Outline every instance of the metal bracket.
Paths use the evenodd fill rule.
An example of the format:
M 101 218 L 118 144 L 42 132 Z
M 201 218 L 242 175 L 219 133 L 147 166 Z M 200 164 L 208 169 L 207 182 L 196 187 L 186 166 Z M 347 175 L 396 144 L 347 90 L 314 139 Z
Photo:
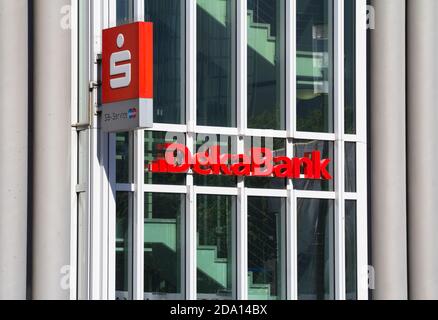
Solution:
M 97 102 L 95 103 L 94 95 L 94 91 L 98 89 L 102 86 L 102 82 L 99 80 L 97 81 L 91 81 L 89 82 L 88 115 L 88 122 L 74 124 L 73 123 L 72 128 L 76 128 L 79 132 L 80 131 L 86 130 L 92 128 L 93 120 L 94 116 L 100 116 L 102 112 L 100 109 L 100 107 Z M 101 65 L 102 61 L 102 55 L 97 53 L 94 63 L 98 65 Z M 96 110 L 98 111 L 94 112 L 94 108 L 96 104 Z

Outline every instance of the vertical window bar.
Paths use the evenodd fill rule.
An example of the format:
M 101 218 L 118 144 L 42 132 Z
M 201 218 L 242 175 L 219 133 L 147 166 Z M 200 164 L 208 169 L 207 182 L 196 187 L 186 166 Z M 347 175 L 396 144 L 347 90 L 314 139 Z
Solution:
M 186 300 L 197 300 L 197 218 L 196 209 L 197 203 L 196 199 L 197 195 L 194 189 L 194 180 L 192 174 L 188 174 L 187 177 L 186 213 L 185 217 L 186 237 L 185 255 L 186 259 L 186 274 L 185 278 Z M 191 154 L 194 154 L 195 134 L 193 133 L 188 133 L 186 138 L 187 142 L 187 147 Z
M 133 300 L 144 300 L 144 138 L 145 134 L 144 130 L 138 130 L 133 133 L 134 157 L 134 182 L 135 186 L 134 199 L 134 251 L 133 274 Z M 133 4 L 134 17 L 134 21 L 144 21 L 144 0 L 131 0 L 131 7 Z
M 116 10 L 117 6 L 116 1 L 118 0 L 108 0 L 109 4 L 108 12 L 109 11 L 108 23 L 110 27 L 113 27 L 117 25 L 117 14 Z
M 107 296 L 108 300 L 115 300 L 116 282 L 116 196 L 116 134 L 109 134 L 109 185 L 110 189 L 108 201 L 108 237 L 109 241 L 108 246 L 108 286 L 107 290 L 108 292 Z M 109 26 L 114 27 L 117 23 L 116 0 L 109 0 Z
M 334 34 L 334 74 L 335 84 L 334 89 L 335 132 L 336 138 L 335 147 L 335 162 L 336 166 L 335 181 L 336 198 L 335 207 L 335 291 L 337 300 L 345 300 L 346 296 L 345 277 L 345 203 L 344 195 L 345 183 L 345 172 L 344 168 L 345 164 L 344 125 L 344 0 L 334 0 Z
M 186 255 L 186 267 L 185 284 L 186 300 L 197 300 L 197 232 L 196 209 L 196 195 L 193 184 L 189 185 L 189 183 L 187 187 L 186 204 L 187 202 L 186 209 L 185 229 L 186 231 Z
M 238 154 L 243 154 L 245 150 L 245 139 L 242 137 L 246 134 L 247 126 L 247 0 L 236 1 L 236 24 L 237 28 L 236 45 L 236 64 L 237 90 L 236 94 L 237 102 L 237 124 L 239 136 L 237 150 Z M 237 184 L 238 191 L 237 206 L 237 274 L 237 300 L 248 300 L 248 273 L 247 228 L 247 202 L 244 179 L 240 177 Z
M 297 227 L 296 202 L 293 182 L 290 178 L 287 183 L 287 188 L 288 192 L 287 203 L 286 228 L 286 263 L 287 299 L 290 300 L 298 300 L 298 292 L 297 255 L 298 255 L 297 248 Z M 287 139 L 286 156 L 290 158 L 294 158 L 294 152 L 293 139 Z M 295 73 L 291 76 L 295 79 Z M 290 56 L 295 58 L 295 55 Z
M 367 86 L 366 54 L 367 50 L 366 20 L 367 8 L 367 0 L 356 0 L 356 84 L 357 82 L 356 91 L 356 127 L 358 136 L 357 153 L 357 168 L 367 168 L 367 122 L 363 119 L 367 119 L 367 94 L 366 90 Z M 367 230 L 368 221 L 367 220 L 367 174 L 366 170 L 357 170 L 358 201 L 357 206 L 357 253 L 358 259 L 357 263 L 358 269 L 358 300 L 368 300 L 368 253 Z
M 296 126 L 295 123 L 296 97 L 296 1 L 286 1 L 286 89 L 286 128 L 288 137 L 292 138 L 294 135 Z
M 294 158 L 293 138 L 296 130 L 295 120 L 296 100 L 296 1 L 286 1 L 286 89 L 286 127 L 288 139 L 287 140 L 287 157 Z M 286 225 L 286 265 L 287 275 L 286 279 L 287 283 L 287 300 L 297 300 L 298 296 L 298 290 L 297 283 L 298 279 L 297 270 L 297 224 L 295 200 L 293 181 L 289 178 L 287 186 L 288 191 Z
M 104 291 L 106 287 L 107 278 L 104 278 L 108 262 L 105 251 L 107 238 L 107 219 L 102 214 L 107 208 L 107 200 L 108 185 L 102 182 L 107 179 L 105 166 L 108 160 L 106 151 L 108 146 L 108 136 L 98 130 L 90 130 L 90 150 L 89 211 L 90 230 L 89 245 L 89 268 L 90 272 L 89 281 L 89 299 L 105 299 L 107 295 Z M 93 2 L 92 9 L 92 32 L 93 46 L 91 50 L 90 69 L 90 80 L 94 81 L 98 81 L 100 77 L 96 63 L 97 55 L 101 53 L 101 34 L 103 29 L 108 27 L 109 7 L 109 2 Z M 97 108 L 97 91 L 92 94 L 92 107 Z M 95 115 L 92 122 L 95 129 L 97 122 L 97 115 Z
M 134 0 L 134 21 L 144 21 L 145 19 L 145 11 L 144 0 Z
M 197 35 L 196 31 L 197 21 L 197 7 L 196 0 L 186 0 L 186 113 L 188 132 L 195 132 L 197 112 L 196 106 L 197 102 L 197 70 L 196 66 L 197 54 Z
M 70 239 L 70 259 L 71 263 L 70 274 L 70 300 L 76 300 L 78 295 L 78 253 L 77 249 L 78 245 L 78 205 L 79 195 L 76 191 L 76 186 L 78 183 L 78 153 L 80 148 L 78 145 L 79 133 L 72 129 L 71 134 L 71 170 L 72 174 L 71 185 L 71 194 L 76 196 L 72 197 L 71 208 Z M 77 0 L 72 0 L 71 5 L 71 71 L 71 103 L 72 107 L 71 114 L 71 124 L 79 123 L 79 90 L 80 85 L 79 76 L 79 49 L 86 40 L 83 38 L 81 44 L 79 35 L 80 31 L 79 8 L 79 4 Z M 76 172 L 76 178 L 74 175 Z
M 247 199 L 245 189 L 244 177 L 239 177 L 237 185 L 238 192 L 237 203 L 237 225 L 236 223 L 237 231 L 237 266 L 236 270 L 237 274 L 237 300 L 248 300 L 248 269 L 247 230 L 247 204 L 246 206 Z M 245 139 L 242 137 L 238 137 L 237 154 L 243 154 L 245 149 Z
M 133 225 L 134 230 L 133 234 L 134 238 L 134 252 L 133 275 L 134 286 L 133 289 L 133 300 L 143 300 L 144 298 L 144 250 L 144 130 L 138 130 L 133 133 L 134 139 L 134 182 L 135 186 L 134 199 Z
M 237 123 L 239 135 L 245 135 L 247 128 L 247 37 L 247 0 L 237 1 L 237 76 Z
M 116 134 L 110 134 L 109 143 L 109 183 L 110 189 L 108 203 L 108 237 L 109 241 L 108 246 L 108 300 L 115 300 L 116 262 L 116 255 L 115 257 L 116 249 L 116 200 L 114 195 L 116 194 Z
M 193 155 L 194 147 L 197 112 L 196 106 L 197 102 L 197 69 L 196 65 L 197 59 L 197 5 L 196 0 L 186 0 L 186 16 L 186 52 L 185 56 L 186 60 L 186 117 L 188 134 L 187 135 L 187 147 Z M 187 190 L 185 222 L 186 241 L 185 262 L 185 291 L 187 300 L 197 300 L 197 232 L 196 209 L 196 194 L 194 188 L 194 184 L 193 175 L 189 174 L 187 177 Z

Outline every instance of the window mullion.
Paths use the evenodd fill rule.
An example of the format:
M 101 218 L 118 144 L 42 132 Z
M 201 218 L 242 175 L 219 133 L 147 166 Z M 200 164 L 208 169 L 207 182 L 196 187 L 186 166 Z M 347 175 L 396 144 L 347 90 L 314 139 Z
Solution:
M 286 1 L 286 89 L 286 129 L 289 137 L 293 137 L 296 130 L 296 77 L 297 79 L 296 70 L 296 1 Z
M 133 291 L 133 300 L 144 300 L 144 189 L 143 191 L 144 183 L 144 130 L 139 130 L 134 132 L 134 182 L 135 186 L 133 220 L 134 226 L 133 225 L 134 231 L 133 235 L 134 239 L 134 252 L 133 275 L 134 280 Z
M 363 120 L 367 118 L 367 99 L 366 84 L 367 80 L 366 73 L 366 62 L 367 42 L 366 23 L 367 5 L 366 0 L 356 0 L 356 97 L 356 121 L 358 138 L 357 149 L 357 194 L 358 198 L 357 203 L 357 248 L 358 288 L 358 300 L 368 300 L 368 253 L 367 230 L 368 221 L 367 214 L 367 171 L 363 169 L 367 167 L 367 123 Z
M 134 0 L 134 21 L 144 21 L 145 19 L 145 11 L 144 0 Z
M 344 194 L 345 184 L 345 172 L 344 168 L 345 164 L 344 125 L 344 57 L 344 0 L 334 0 L 334 12 L 333 16 L 334 30 L 334 98 L 335 124 L 335 133 L 336 137 L 335 148 L 335 166 L 336 170 L 335 177 L 335 188 L 336 192 L 335 211 L 335 296 L 337 300 L 346 300 L 346 294 L 345 259 L 345 204 Z
M 245 135 L 247 127 L 247 40 L 248 36 L 247 25 L 247 0 L 237 1 L 237 76 L 237 123 L 239 135 Z
M 196 107 L 197 103 L 197 68 L 196 64 L 197 60 L 197 36 L 196 32 L 197 26 L 197 7 L 196 0 L 186 0 L 186 56 L 186 112 L 187 128 L 188 132 L 194 132 L 197 124 L 197 111 Z

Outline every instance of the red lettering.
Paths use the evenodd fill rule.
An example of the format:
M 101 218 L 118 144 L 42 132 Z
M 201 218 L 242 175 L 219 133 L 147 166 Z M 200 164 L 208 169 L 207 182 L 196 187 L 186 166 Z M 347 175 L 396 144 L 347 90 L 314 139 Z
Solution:
M 274 166 L 274 175 L 279 178 L 292 178 L 293 176 L 293 163 L 291 159 L 287 157 L 278 157 L 274 158 L 274 163 L 281 163 Z
M 264 148 L 252 148 L 252 158 L 253 162 L 252 169 L 252 176 L 259 177 L 268 177 L 272 175 L 273 171 L 273 163 L 272 165 L 273 158 L 272 151 L 268 149 Z
M 312 179 L 314 178 L 313 169 L 313 164 L 311 159 L 305 157 L 303 158 L 294 158 L 293 161 L 293 172 L 294 170 L 293 178 L 298 179 L 300 179 L 301 175 L 301 169 L 303 166 L 304 170 L 304 178 L 307 179 Z
M 251 160 L 246 154 L 236 155 L 231 155 L 227 154 L 221 155 L 219 147 L 214 147 L 210 148 L 205 152 L 200 152 L 192 157 L 190 152 L 186 146 L 177 144 L 166 144 L 165 157 L 160 157 L 147 166 L 149 172 L 158 173 L 187 173 L 191 168 L 196 174 L 203 175 L 252 176 L 259 177 L 266 177 L 273 176 L 278 178 L 297 179 L 301 179 L 301 173 L 304 172 L 304 179 L 327 180 L 333 179 L 329 172 L 328 167 L 332 160 L 326 159 L 321 160 L 321 153 L 318 151 L 314 151 L 301 158 L 291 158 L 283 156 L 273 158 L 273 154 L 271 150 L 264 148 L 255 148 L 251 150 Z

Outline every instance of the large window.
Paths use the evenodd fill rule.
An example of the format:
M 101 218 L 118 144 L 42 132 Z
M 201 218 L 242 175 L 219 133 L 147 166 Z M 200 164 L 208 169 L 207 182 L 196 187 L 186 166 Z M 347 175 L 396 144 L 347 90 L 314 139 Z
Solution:
M 182 284 L 184 280 L 182 272 L 182 259 L 184 250 L 183 215 L 185 211 L 185 195 L 179 194 L 145 193 L 144 239 L 144 292 L 150 295 L 160 295 L 171 294 L 173 298 L 182 293 Z
M 235 39 L 235 0 L 197 0 L 197 124 L 201 126 L 232 127 L 236 127 L 235 86 L 235 47 L 234 43 Z
M 198 299 L 233 299 L 235 296 L 235 234 L 235 220 L 236 198 L 231 196 L 207 195 L 198 195 L 197 200 L 197 285 Z
M 145 20 L 154 23 L 154 122 L 159 123 L 182 124 L 185 122 L 184 83 L 184 60 L 185 40 L 184 2 L 179 0 L 144 0 L 145 14 Z
M 356 50 L 356 4 L 364 4 L 365 0 L 193 0 L 116 0 L 117 25 L 136 21 L 138 16 L 154 23 L 154 126 L 149 129 L 105 136 L 111 143 L 108 149 L 110 170 L 109 197 L 102 196 L 109 208 L 108 234 L 102 234 L 111 240 L 108 274 L 110 281 L 108 296 L 123 299 L 175 299 L 206 300 L 359 299 L 367 297 L 366 282 L 359 271 L 366 266 L 366 226 L 361 225 L 366 219 L 366 134 L 356 122 L 357 114 L 364 114 L 363 106 L 356 102 L 356 95 L 364 93 L 355 81 L 361 77 L 355 72 L 361 56 Z M 216 147 L 221 162 L 215 166 L 201 162 L 214 154 L 208 147 Z M 178 173 L 168 173 L 187 160 L 193 162 Z M 278 165 L 271 175 L 262 173 L 274 163 Z M 167 147 L 176 144 L 183 148 L 168 153 Z M 342 17 L 345 24 L 344 35 L 339 22 L 333 17 Z M 180 155 L 185 146 L 190 156 Z M 252 154 L 253 148 L 258 150 L 257 158 Z M 335 64 L 343 63 L 343 68 L 335 68 Z M 159 160 L 171 160 L 170 166 Z
M 277 300 L 284 299 L 285 295 L 285 277 L 284 270 L 285 256 L 284 246 L 285 240 L 284 230 L 285 208 L 285 200 L 280 198 L 256 197 L 248 197 L 248 297 L 252 300 Z
M 284 41 L 285 35 L 285 4 L 284 0 L 247 0 L 248 14 L 248 128 L 284 130 L 286 122 L 285 119 L 285 45 Z
M 335 273 L 334 236 L 334 201 L 330 200 L 302 199 L 298 199 L 297 207 L 298 219 L 297 223 L 298 233 L 298 296 L 300 300 L 330 300 L 335 298 L 334 277 Z
M 333 86 L 333 0 L 297 0 L 297 76 L 297 131 L 333 133 L 334 127 Z

